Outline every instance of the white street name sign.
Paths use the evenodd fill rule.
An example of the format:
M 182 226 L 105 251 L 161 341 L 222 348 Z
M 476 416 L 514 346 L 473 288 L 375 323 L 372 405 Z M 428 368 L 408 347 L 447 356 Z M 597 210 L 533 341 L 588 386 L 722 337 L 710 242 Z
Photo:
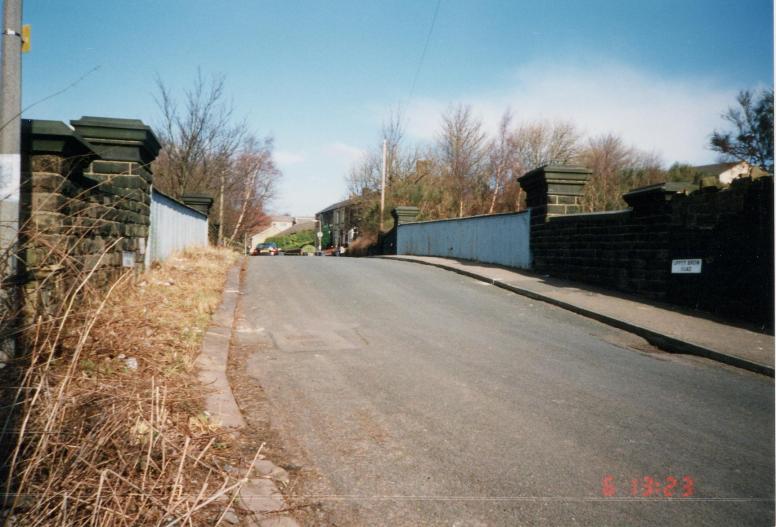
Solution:
M 701 273 L 702 263 L 702 259 L 677 259 L 672 261 L 672 266 L 671 270 L 672 274 L 697 274 Z

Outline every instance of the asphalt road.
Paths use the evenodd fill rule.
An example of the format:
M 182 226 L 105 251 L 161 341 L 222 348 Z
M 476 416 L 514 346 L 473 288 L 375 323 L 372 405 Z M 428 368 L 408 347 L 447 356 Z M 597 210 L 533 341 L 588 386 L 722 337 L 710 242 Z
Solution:
M 250 257 L 244 283 L 237 344 L 251 352 L 246 368 L 264 389 L 270 421 L 306 475 L 290 491 L 303 502 L 324 504 L 317 521 L 338 525 L 571 526 L 774 526 L 774 385 L 771 379 L 702 360 L 658 353 L 637 338 L 576 315 L 440 269 L 408 263 L 371 259 L 304 257 Z

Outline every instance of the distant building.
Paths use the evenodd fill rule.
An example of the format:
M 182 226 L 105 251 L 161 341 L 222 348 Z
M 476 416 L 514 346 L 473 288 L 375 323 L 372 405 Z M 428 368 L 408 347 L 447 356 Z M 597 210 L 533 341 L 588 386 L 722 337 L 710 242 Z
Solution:
M 265 242 L 267 238 L 274 236 L 283 231 L 293 226 L 295 222 L 294 218 L 290 216 L 273 216 L 269 226 L 251 236 L 251 242 L 250 247 L 255 247 L 257 244 Z
M 304 218 L 295 218 L 296 222 L 294 225 L 285 230 L 278 233 L 272 236 L 285 236 L 296 233 L 304 231 L 316 231 L 317 227 L 317 223 L 313 217 L 305 221 L 299 221 Z
M 767 175 L 765 171 L 744 161 L 739 162 L 721 163 L 691 167 L 696 171 L 699 172 L 704 179 L 714 177 L 718 183 L 728 185 L 734 180 L 743 177 L 751 177 L 754 179 Z
M 321 229 L 328 227 L 331 237 L 331 246 L 336 247 L 343 246 L 347 247 L 358 235 L 356 226 L 360 210 L 356 199 L 349 199 L 331 205 L 316 214 L 316 218 L 320 223 Z

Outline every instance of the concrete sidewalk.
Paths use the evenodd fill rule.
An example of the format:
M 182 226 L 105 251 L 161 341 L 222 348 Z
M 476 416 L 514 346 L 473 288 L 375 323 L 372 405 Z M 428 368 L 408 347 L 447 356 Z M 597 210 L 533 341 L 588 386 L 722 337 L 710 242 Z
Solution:
M 744 327 L 731 325 L 714 319 L 693 314 L 682 308 L 645 300 L 582 284 L 533 274 L 520 270 L 476 262 L 436 257 L 400 255 L 381 258 L 427 264 L 460 273 L 534 299 L 544 301 L 640 336 L 656 346 L 666 351 L 700 356 L 774 377 L 774 337 Z

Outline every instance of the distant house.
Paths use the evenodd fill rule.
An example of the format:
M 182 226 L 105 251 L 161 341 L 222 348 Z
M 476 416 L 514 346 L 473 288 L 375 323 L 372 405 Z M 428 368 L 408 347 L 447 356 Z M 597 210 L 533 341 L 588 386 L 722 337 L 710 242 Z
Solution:
M 294 218 L 290 216 L 273 216 L 269 227 L 267 227 L 251 236 L 251 242 L 250 247 L 255 247 L 257 244 L 262 243 L 268 238 L 274 236 L 283 231 L 293 226 L 295 222 Z
M 347 247 L 358 235 L 356 226 L 360 210 L 356 199 L 349 199 L 331 205 L 316 214 L 316 218 L 320 223 L 322 229 L 328 228 L 331 235 L 331 246 L 337 247 L 342 246 Z
M 295 218 L 296 222 L 294 225 L 285 230 L 278 233 L 272 236 L 288 236 L 288 235 L 304 231 L 315 231 L 317 227 L 317 223 L 314 219 L 309 219 L 306 221 L 298 221 L 303 218 Z
M 754 179 L 767 175 L 767 173 L 757 166 L 753 166 L 743 160 L 738 162 L 722 163 L 691 167 L 696 171 L 701 174 L 703 178 L 715 177 L 719 184 L 729 185 L 734 180 L 743 177 L 751 177 Z

